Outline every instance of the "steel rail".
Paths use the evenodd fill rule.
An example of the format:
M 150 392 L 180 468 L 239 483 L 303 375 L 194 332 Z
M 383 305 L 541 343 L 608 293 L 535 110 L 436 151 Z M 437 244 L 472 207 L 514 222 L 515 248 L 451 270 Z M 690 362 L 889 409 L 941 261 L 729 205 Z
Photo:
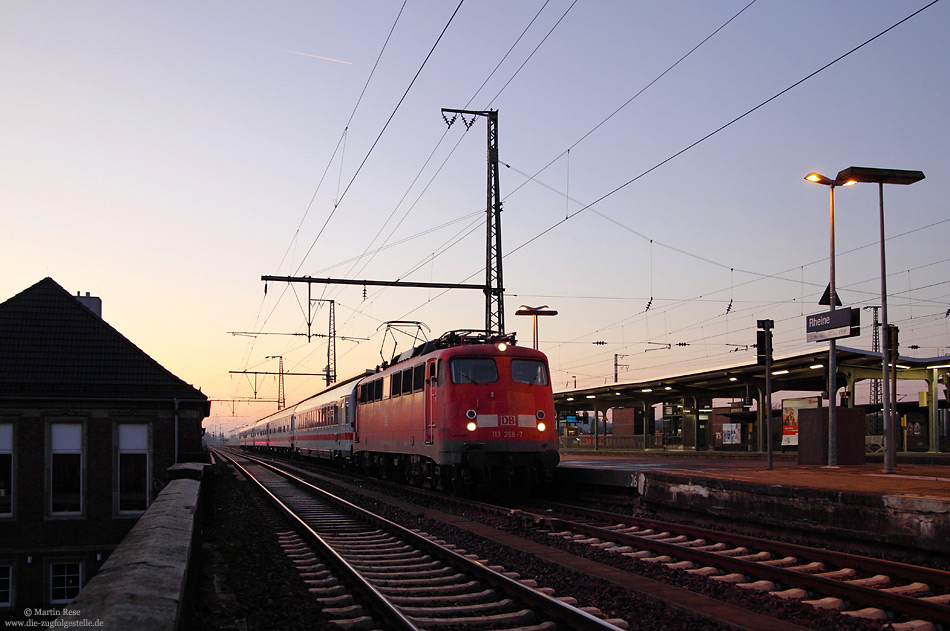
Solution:
M 939 586 L 950 591 L 950 572 L 923 566 L 916 566 L 889 560 L 863 556 L 850 553 L 811 547 L 782 541 L 659 520 L 631 516 L 553 502 L 544 502 L 542 505 L 604 521 L 622 521 L 630 525 L 641 525 L 649 528 L 665 530 L 699 538 L 713 535 L 721 542 L 774 552 L 778 554 L 806 556 L 810 560 L 828 562 L 840 567 L 850 567 L 873 573 L 885 571 L 893 577 L 897 577 L 910 581 L 925 581 L 932 586 Z
M 301 518 L 231 455 L 221 454 L 229 461 L 250 481 L 254 483 L 278 508 L 286 516 L 290 519 L 297 531 L 303 535 L 305 539 L 319 549 L 323 558 L 344 581 L 369 603 L 369 608 L 381 618 L 380 622 L 385 622 L 395 629 L 406 631 L 422 631 L 368 581 Z M 267 464 L 251 459 L 258 464 L 267 467 Z
M 723 555 L 651 538 L 633 533 L 625 533 L 607 528 L 567 520 L 562 518 L 537 514 L 524 513 L 525 516 L 547 524 L 554 532 L 559 529 L 571 531 L 606 540 L 623 543 L 696 563 L 721 567 L 733 572 L 803 588 L 855 602 L 885 608 L 909 617 L 922 619 L 935 623 L 950 624 L 950 606 L 940 604 L 860 585 L 850 585 L 845 581 L 796 571 Z M 672 535 L 689 533 L 707 538 L 711 536 L 719 537 L 720 532 L 700 529 L 693 527 L 680 528 L 677 524 L 664 524 L 663 529 Z M 623 515 L 613 515 L 609 520 L 618 523 L 632 523 L 636 518 L 623 519 Z M 802 553 L 811 555 L 814 549 L 798 546 Z M 730 540 L 731 534 L 723 532 L 723 539 Z M 735 537 L 730 543 L 741 540 Z
M 508 577 L 381 516 L 364 509 L 344 499 L 332 494 L 273 464 L 247 455 L 243 456 L 274 472 L 306 490 L 317 494 L 320 498 L 377 526 L 398 536 L 470 576 L 520 600 L 533 611 L 542 613 L 576 631 L 620 631 L 619 627 Z M 318 534 L 307 527 L 308 531 L 319 538 Z M 295 514 L 294 522 L 303 523 Z M 346 563 L 335 551 L 334 555 Z M 348 562 L 347 567 L 357 572 Z M 386 599 L 385 595 L 379 593 L 380 598 Z M 329 545 L 321 539 L 322 545 Z

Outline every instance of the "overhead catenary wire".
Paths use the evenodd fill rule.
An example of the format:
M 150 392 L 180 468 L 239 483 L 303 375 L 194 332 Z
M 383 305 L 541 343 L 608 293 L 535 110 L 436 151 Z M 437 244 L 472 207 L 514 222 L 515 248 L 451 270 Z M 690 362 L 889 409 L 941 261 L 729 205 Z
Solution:
M 333 208 L 296 269 L 295 274 L 299 272 L 322 235 L 343 199 L 354 183 L 367 162 L 401 106 L 432 56 L 464 2 L 464 0 L 460 1 L 439 35 L 395 106 L 373 142 L 337 200 Z
M 931 2 L 904 18 L 829 62 L 775 94 L 674 153 L 632 178 L 617 186 L 585 206 L 571 214 L 567 219 L 558 221 L 521 244 L 510 250 L 508 254 L 513 254 L 575 217 L 590 209 L 656 170 L 706 141 L 775 100 L 856 52 L 919 14 L 935 4 L 941 0 L 932 0 Z
M 634 96 L 627 100 L 627 101 L 578 140 L 573 143 L 565 153 L 572 148 L 577 146 L 620 111 L 631 103 L 653 85 L 661 78 L 667 74 L 680 63 L 688 57 L 734 20 L 753 4 L 756 0 L 752 0 L 742 9 L 717 28 L 678 60 L 667 68 L 649 83 L 638 91 Z M 538 16 L 536 15 L 519 37 L 492 72 L 489 76 L 489 78 L 497 71 L 501 64 L 508 56 L 527 31 L 527 30 Z M 561 24 L 564 18 L 576 2 L 570 5 L 540 42 L 543 43 L 550 37 L 556 27 Z M 516 75 L 537 52 L 541 44 L 539 44 L 521 64 L 515 73 Z M 489 104 L 489 108 L 491 104 L 511 82 L 510 78 L 500 91 L 496 95 Z M 430 299 L 424 304 L 426 304 L 448 292 L 443 292 Z M 562 156 L 559 156 L 546 165 L 543 170 L 558 160 Z M 465 278 L 462 282 L 467 281 L 477 274 L 477 272 Z M 423 305 L 403 315 L 405 317 L 417 310 Z M 507 195 L 506 198 L 515 193 L 519 187 Z M 568 206 L 566 219 L 570 217 Z M 417 265 L 415 269 L 424 263 L 424 261 Z M 482 87 L 487 83 L 487 79 L 483 82 Z M 541 11 L 547 6 L 546 2 Z M 449 250 L 444 248 L 443 253 Z M 407 276 L 405 273 L 399 277 Z M 475 99 L 470 99 L 469 104 L 473 100 Z M 456 243 L 461 242 L 458 239 Z M 479 91 L 483 88 L 479 87 Z
M 757 107 L 750 110 L 741 116 L 735 119 L 731 122 L 724 126 L 712 133 L 714 134 L 717 133 L 726 127 L 730 124 L 739 120 L 744 116 L 749 114 L 770 101 L 771 100 L 778 97 L 779 96 L 783 93 L 794 87 L 811 76 L 815 76 L 813 75 L 816 74 L 822 69 L 819 69 L 819 71 L 817 71 L 808 77 L 806 77 L 797 83 L 791 86 L 782 92 L 768 100 L 762 103 L 758 106 Z M 594 204 L 591 204 L 586 207 L 581 209 L 572 215 L 568 214 L 570 216 L 566 218 L 571 218 L 582 212 Z M 663 162 L 662 162 L 654 167 L 652 168 L 656 168 L 667 162 L 671 159 L 676 157 L 676 155 L 678 155 L 683 152 L 681 151 L 677 154 L 673 156 L 672 156 Z M 712 134 L 711 134 L 701 139 L 689 147 L 683 150 L 684 151 L 701 142 L 712 135 Z M 509 252 L 509 254 L 511 254 L 519 249 L 526 246 L 530 241 L 523 244 L 517 248 L 513 251 Z M 430 263 L 434 260 L 432 257 L 428 256 L 424 259 Z M 706 261 L 709 263 L 716 264 L 721 266 L 723 264 L 720 264 L 710 260 L 711 261 Z M 645 174 L 645 173 L 632 180 L 626 184 L 628 184 L 634 181 L 640 177 Z M 913 17 L 914 16 L 910 16 L 908 17 L 901 21 L 907 21 L 905 20 L 910 18 L 909 17 Z M 888 31 L 885 31 L 875 37 L 879 37 L 882 34 Z M 775 275 L 767 275 L 769 276 L 764 276 L 767 277 L 775 277 Z M 876 38 L 873 38 L 867 42 L 865 42 L 865 44 L 871 41 Z M 538 236 L 534 238 L 537 238 L 543 235 L 538 235 Z M 832 64 L 828 64 L 826 67 L 830 66 Z M 599 200 L 598 200 L 593 203 L 596 204 Z M 800 266 L 800 270 L 804 268 Z M 804 296 L 804 289 L 802 292 Z M 427 303 L 432 301 L 430 299 Z M 839 60 L 844 57 L 843 55 Z M 924 7 L 925 10 L 928 7 Z M 853 49 L 857 51 L 857 48 Z M 652 283 L 652 278 L 651 280 L 651 285 Z M 896 23 L 894 26 L 897 26 Z M 894 28 L 893 25 L 891 28 Z M 928 5 L 926 6 L 930 6 L 932 5 Z M 921 11 L 923 10 L 922 8 Z M 864 45 L 863 43 L 862 46 Z M 850 51 L 853 52 L 855 51 Z M 830 62 L 833 63 L 835 62 Z M 605 198 L 600 198 L 603 199 Z M 534 240 L 533 238 L 532 241 Z M 652 261 L 651 264 L 652 266 Z M 785 280 L 787 279 L 782 279 Z
M 363 167 L 366 163 L 391 122 L 421 73 L 423 69 L 431 58 L 433 53 L 445 34 L 465 0 L 461 0 L 443 28 L 441 32 L 401 97 L 397 103 L 389 117 L 382 127 L 376 138 L 366 153 L 344 189 L 337 197 L 331 210 L 310 246 L 295 269 L 295 273 L 299 273 L 300 270 L 313 250 L 342 201 L 359 175 Z M 281 301 L 279 297 L 269 314 L 259 326 L 255 323 L 255 329 L 262 330 L 276 310 Z M 365 84 L 363 89 L 352 114 L 350 120 L 352 119 L 365 91 L 366 87 Z M 398 16 L 386 40 L 387 44 L 398 20 Z M 380 58 L 387 45 L 384 44 L 383 49 L 380 53 Z M 281 297 L 287 292 L 286 286 Z M 401 7 L 399 15 L 403 12 Z M 263 301 L 260 308 L 263 309 Z M 260 320 L 260 312 L 257 319 Z M 320 179 L 322 184 L 323 178 Z
M 333 162 L 345 139 L 349 128 L 358 110 L 366 91 L 374 76 L 379 64 L 405 8 L 407 0 L 404 1 L 382 46 L 373 67 L 367 77 L 360 94 L 355 103 L 346 124 L 317 184 L 297 227 L 279 264 L 278 269 L 282 268 L 296 243 L 304 223 L 313 205 Z M 252 330 L 262 331 L 273 314 L 281 300 L 277 300 L 274 307 L 261 324 L 260 319 L 265 305 L 266 293 L 266 284 L 265 287 L 265 296 L 261 300 Z M 252 340 L 248 346 L 243 361 L 245 368 L 250 359 L 256 340 Z M 281 297 L 286 293 L 288 287 L 285 287 Z M 341 174 L 342 172 L 342 159 L 341 161 Z
M 549 3 L 546 1 L 524 28 L 496 65 L 488 74 L 479 87 L 468 100 L 462 109 L 467 109 L 486 85 L 499 70 L 525 36 Z M 416 202 L 411 205 L 383 242 L 383 244 L 388 243 L 398 229 L 416 206 L 458 148 L 464 140 L 464 133 L 446 156 L 439 167 L 433 174 L 424 188 L 417 197 Z M 398 208 L 409 194 L 409 192 L 421 176 L 424 170 L 448 134 L 447 128 L 414 178 L 398 203 L 377 232 L 367 249 L 369 249 L 389 223 Z M 553 28 L 549 30 L 542 40 L 543 44 L 571 9 L 573 3 L 561 16 Z M 427 260 L 423 259 L 408 271 L 399 276 L 404 277 L 416 270 L 423 265 L 427 264 Z M 352 267 L 349 273 L 359 273 L 366 268 L 372 260 L 374 254 L 355 272 Z M 519 70 L 534 56 L 540 46 L 540 43 L 522 63 Z M 457 235 L 448 240 L 448 243 L 455 244 L 462 241 Z M 459 232 L 466 236 L 472 232 L 468 227 Z M 450 246 L 439 247 L 442 253 L 448 250 Z M 377 290 L 377 295 L 383 293 L 385 289 Z M 368 252 L 364 252 L 360 259 Z
M 571 214 L 564 220 L 559 221 L 507 252 L 504 256 L 507 257 L 522 249 L 561 225 L 595 206 L 646 175 L 659 168 L 719 133 L 825 70 L 849 56 L 920 13 L 940 0 L 933 1 L 829 62 L 726 123 L 617 187 Z M 729 269 L 733 268 L 704 257 L 700 257 L 712 264 Z M 779 276 L 762 274 L 758 278 L 782 278 Z M 408 312 L 410 314 L 422 307 L 422 304 Z M 699 256 L 692 253 L 680 250 L 684 254 Z M 467 281 L 478 273 L 476 272 L 466 278 Z M 870 247 L 871 244 L 861 247 Z
M 675 67 L 718 33 L 754 3 L 756 0 L 752 0 L 742 9 L 721 25 L 673 64 L 670 66 L 605 119 L 572 145 L 573 148 L 579 144 L 618 112 L 624 108 Z M 529 60 L 536 54 L 540 47 L 550 36 L 557 27 L 564 19 L 576 3 L 576 0 L 564 12 L 552 27 L 522 63 L 512 76 L 499 91 L 489 104 L 491 105 L 511 82 L 514 77 L 523 69 Z M 509 56 L 511 52 L 540 14 L 547 5 L 546 2 L 528 25 L 519 37 L 492 72 L 489 74 L 489 78 L 498 70 L 505 59 Z M 414 267 L 412 271 L 424 265 L 427 261 L 423 260 Z M 479 89 L 479 92 L 487 82 L 487 78 Z M 434 297 L 437 298 L 447 292 L 443 292 Z M 449 248 L 443 248 L 443 254 Z M 469 280 L 474 274 L 464 279 Z M 460 238 L 454 242 L 457 243 L 462 240 Z M 430 302 L 435 298 L 431 298 L 426 303 Z M 403 274 L 399 277 L 404 277 L 408 274 Z M 548 164 L 553 164 L 557 159 Z M 380 293 L 385 290 L 381 290 L 376 293 Z M 413 309 L 410 314 L 417 309 Z M 469 103 L 474 100 L 470 99 Z
M 354 262 L 354 266 L 348 274 L 352 273 L 356 263 L 363 259 L 367 253 L 371 254 L 368 260 L 363 263 L 361 269 L 365 269 L 372 260 L 376 252 L 378 252 L 383 248 L 381 247 L 374 250 L 370 251 L 372 245 L 383 231 L 385 227 L 391 220 L 396 211 L 408 195 L 410 191 L 423 172 L 426 166 L 430 162 L 436 151 L 441 144 L 448 132 L 445 132 L 430 154 L 429 158 L 425 162 L 425 163 L 404 194 L 403 197 L 400 201 L 394 208 L 390 215 L 377 232 L 376 236 L 371 241 L 362 255 L 358 256 L 351 260 Z M 548 2 L 544 2 L 546 3 L 542 6 L 522 32 L 515 42 L 509 49 L 507 53 L 503 56 L 501 61 L 496 66 L 495 70 L 492 71 L 482 84 L 482 88 L 494 74 L 511 53 L 527 32 L 530 27 L 536 20 L 541 13 L 548 4 Z M 462 141 L 461 137 L 455 147 L 444 160 L 442 164 L 432 177 L 429 182 L 420 194 L 419 199 L 426 192 L 431 184 L 441 171 L 445 164 L 457 148 Z M 415 206 L 415 202 L 406 212 L 397 224 L 394 226 L 389 235 L 383 243 L 384 247 L 388 243 L 392 236 Z M 427 259 L 424 259 L 416 265 L 409 273 L 427 263 Z M 463 235 L 468 235 L 471 231 L 467 228 L 462 231 Z M 478 92 L 477 90 L 475 94 L 469 101 L 469 104 L 474 99 Z M 449 241 L 456 243 L 460 241 L 460 238 Z M 385 289 L 381 289 L 376 292 L 377 295 L 383 292 Z M 399 277 L 405 276 L 407 274 L 404 274 Z M 458 13 L 458 7 L 455 12 Z M 311 249 L 312 251 L 313 246 L 312 244 Z M 442 249 L 445 251 L 446 247 Z M 566 16 L 567 11 L 565 11 Z M 461 6 L 461 2 L 459 6 Z M 275 309 L 276 311 L 276 304 Z

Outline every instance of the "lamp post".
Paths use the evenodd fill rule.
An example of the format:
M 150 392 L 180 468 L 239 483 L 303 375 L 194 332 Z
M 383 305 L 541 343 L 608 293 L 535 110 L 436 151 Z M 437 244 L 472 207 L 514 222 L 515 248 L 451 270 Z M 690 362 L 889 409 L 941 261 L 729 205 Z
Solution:
M 836 339 L 832 338 L 829 342 L 829 359 L 828 382 L 829 409 L 828 444 L 828 467 L 837 467 L 837 439 L 836 398 Z M 838 186 L 850 184 L 842 180 L 833 179 L 814 172 L 807 175 L 804 179 L 830 187 L 830 280 L 828 292 L 829 300 L 829 310 L 834 312 L 837 299 L 835 287 L 835 207 L 834 188 Z
M 881 280 L 882 348 L 883 402 L 882 416 L 883 414 L 885 440 L 884 473 L 896 473 L 895 465 L 896 457 L 896 438 L 894 434 L 894 422 L 889 390 L 889 363 L 887 357 L 890 347 L 890 333 L 888 328 L 887 313 L 884 207 L 883 184 L 909 185 L 924 179 L 923 171 L 915 171 L 861 167 L 852 166 L 839 172 L 836 179 L 847 185 L 857 183 L 878 183 L 879 187 L 880 253 Z M 895 360 L 895 376 L 897 369 Z
M 559 313 L 555 310 L 548 309 L 547 305 L 539 307 L 530 307 L 523 305 L 516 311 L 515 315 L 522 316 L 532 316 L 533 322 L 533 348 L 538 351 L 538 327 L 537 320 L 538 316 L 555 316 Z

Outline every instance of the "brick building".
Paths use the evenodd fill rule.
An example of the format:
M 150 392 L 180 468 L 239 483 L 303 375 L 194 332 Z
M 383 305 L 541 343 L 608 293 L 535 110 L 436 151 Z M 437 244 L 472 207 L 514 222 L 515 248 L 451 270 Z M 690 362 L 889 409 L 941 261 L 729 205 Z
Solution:
M 98 569 L 164 485 L 166 468 L 177 462 L 202 460 L 201 421 L 211 413 L 208 397 L 166 370 L 101 318 L 101 303 L 97 298 L 73 296 L 48 277 L 0 305 L 0 619 L 20 617 L 26 608 L 41 609 L 67 604 Z

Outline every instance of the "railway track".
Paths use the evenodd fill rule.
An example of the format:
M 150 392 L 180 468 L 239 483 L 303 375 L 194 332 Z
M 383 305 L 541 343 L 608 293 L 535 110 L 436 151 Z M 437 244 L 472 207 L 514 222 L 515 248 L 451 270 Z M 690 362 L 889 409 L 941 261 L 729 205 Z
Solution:
M 537 589 L 533 581 L 522 581 L 498 568 L 488 567 L 485 562 L 423 534 L 409 530 L 324 491 L 295 476 L 257 460 L 233 454 L 220 453 L 273 501 L 292 523 L 294 528 L 278 533 L 278 539 L 328 616 L 334 617 L 337 624 L 345 628 L 394 629 L 487 628 L 525 631 L 566 629 L 587 630 L 614 630 L 626 628 L 623 620 L 605 620 L 571 605 L 569 599 L 559 599 Z
M 530 509 L 520 512 L 518 518 L 533 522 L 552 536 L 592 545 L 611 554 L 634 559 L 641 563 L 657 563 L 714 581 L 731 583 L 742 589 L 766 592 L 778 598 L 799 600 L 816 608 L 835 609 L 846 615 L 891 622 L 895 630 L 933 630 L 937 625 L 950 626 L 950 572 L 873 558 L 680 524 L 640 518 L 554 503 L 537 503 Z
M 732 627 L 746 629 L 802 629 L 791 620 L 807 620 L 794 611 L 827 609 L 892 625 L 895 630 L 918 631 L 950 628 L 950 573 L 932 569 L 686 525 L 550 503 L 537 502 L 514 509 L 377 481 L 370 485 L 387 487 L 383 492 L 369 490 L 364 482 L 349 484 L 337 472 L 328 480 L 349 490 L 399 504 L 395 497 L 408 494 L 413 507 L 402 507 L 501 544 L 511 546 L 546 561 L 592 576 Z M 758 614 L 764 609 L 775 612 L 782 607 L 764 604 L 766 596 L 795 605 L 783 619 Z M 723 594 L 721 584 L 733 584 L 732 592 L 746 595 L 717 602 L 701 594 Z M 675 572 L 655 572 L 647 568 L 652 565 L 668 567 L 692 578 L 665 584 Z M 688 585 L 695 590 L 697 576 L 717 586 L 695 593 L 673 585 Z M 662 574 L 661 581 L 644 578 Z M 592 550 L 586 554 L 576 543 Z M 443 513 L 448 510 L 464 519 Z

